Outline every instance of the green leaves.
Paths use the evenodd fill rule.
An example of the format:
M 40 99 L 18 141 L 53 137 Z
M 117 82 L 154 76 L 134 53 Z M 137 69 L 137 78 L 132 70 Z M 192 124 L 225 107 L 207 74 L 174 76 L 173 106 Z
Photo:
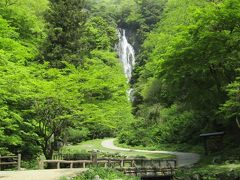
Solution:
M 112 51 L 117 41 L 117 38 L 116 29 L 114 26 L 110 26 L 108 22 L 101 17 L 97 17 L 90 17 L 86 23 L 85 26 L 85 30 L 81 39 L 82 43 L 82 46 L 85 46 L 86 50 L 91 51 L 95 49 L 105 50 Z
M 220 109 L 220 111 L 224 116 L 225 117 L 224 120 L 225 120 L 224 123 L 227 124 L 235 124 L 235 121 L 236 120 L 240 119 L 239 116 L 240 118 L 240 81 L 239 83 L 240 79 L 239 76 L 237 76 L 234 82 L 233 82 L 227 86 L 228 98 L 228 100 L 224 103 Z M 236 125 L 237 126 L 239 124 L 236 124 Z M 238 122 L 236 122 L 236 123 L 240 123 Z M 239 71 L 238 69 L 237 71 Z
M 82 59 L 86 51 L 81 51 L 85 48 L 81 44 L 80 38 L 81 38 L 83 30 L 83 26 L 85 22 L 85 13 L 83 12 L 84 0 L 62 0 L 58 1 L 52 0 L 50 2 L 50 9 L 46 16 L 46 20 L 48 24 L 48 36 L 42 48 L 42 57 L 41 61 L 49 61 L 52 67 L 61 68 L 65 67 L 62 61 L 65 61 L 77 65 L 81 64 Z
M 149 33 L 142 46 L 142 50 L 139 55 L 144 61 L 145 65 L 138 67 L 139 77 L 135 86 L 139 97 L 136 102 L 136 115 L 141 118 L 144 118 L 144 125 L 154 122 L 152 126 L 158 130 L 156 136 L 159 140 L 176 141 L 183 141 L 190 140 L 188 132 L 188 127 L 190 127 L 199 133 L 202 131 L 228 130 L 235 123 L 235 119 L 239 114 L 238 110 L 239 104 L 236 98 L 238 95 L 237 87 L 239 86 L 238 81 L 237 70 L 240 66 L 239 61 L 239 53 L 240 49 L 239 42 L 239 24 L 240 20 L 239 13 L 239 2 L 235 0 L 225 0 L 220 2 L 216 2 L 176 0 L 169 0 L 166 4 L 162 18 L 158 23 L 153 31 Z M 174 106 L 181 107 L 176 113 L 168 116 L 166 122 L 163 122 L 162 114 L 167 110 L 171 111 Z M 233 136 L 237 135 L 232 132 L 228 132 Z M 176 131 L 177 138 L 172 131 Z M 219 108 L 222 113 L 219 113 Z
M 128 88 L 121 65 L 114 50 L 114 46 L 117 41 L 116 24 L 108 21 L 102 16 L 91 16 L 86 20 L 86 11 L 83 11 L 83 0 L 59 1 L 52 0 L 48 6 L 48 0 L 31 1 L 33 0 L 7 1 L 0 1 L 0 121 L 0 154 L 7 153 L 16 153 L 20 152 L 24 155 L 33 156 L 43 152 L 47 158 L 51 158 L 53 150 L 57 150 L 56 143 L 65 143 L 70 134 L 69 140 L 80 141 L 84 139 L 103 137 L 113 135 L 133 119 L 130 104 L 127 99 L 126 92 Z M 47 9 L 46 23 L 43 16 Z M 42 47 L 40 56 L 38 47 Z M 36 61 L 42 62 L 42 64 L 37 63 Z

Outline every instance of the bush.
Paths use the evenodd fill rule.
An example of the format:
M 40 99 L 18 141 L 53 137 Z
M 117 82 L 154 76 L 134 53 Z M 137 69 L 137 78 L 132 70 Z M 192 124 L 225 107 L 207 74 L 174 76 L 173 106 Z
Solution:
M 29 160 L 27 161 L 21 161 L 21 167 L 27 169 L 34 169 L 34 170 L 39 168 L 38 161 L 39 160 Z
M 126 144 L 132 146 L 140 146 L 138 145 L 147 146 L 152 146 L 158 144 L 179 143 L 190 142 L 197 142 L 199 135 L 199 127 L 203 127 L 203 124 L 199 117 L 194 116 L 194 112 L 182 110 L 180 106 L 174 105 L 168 108 L 159 108 L 158 114 L 158 119 L 154 123 L 150 120 L 143 119 L 139 119 L 133 123 L 118 136 L 119 143 Z
M 127 176 L 122 173 L 109 168 L 104 168 L 94 167 L 78 176 L 73 178 L 73 180 L 94 180 L 96 176 L 98 176 L 103 180 L 113 180 L 117 179 L 126 180 L 138 180 L 141 178 L 137 177 L 133 177 Z
M 223 166 L 219 165 L 211 165 L 194 168 L 182 168 L 177 170 L 174 176 L 176 179 L 180 180 L 193 179 L 212 180 L 224 180 L 228 179 L 235 180 L 239 179 L 240 175 L 240 171 L 239 168 L 232 168 L 231 166 L 236 167 L 237 165 L 230 164 L 228 168 L 228 165 Z
M 160 115 L 161 120 L 162 122 L 155 128 L 155 132 L 153 136 L 154 140 L 154 141 L 162 143 L 182 143 L 188 141 L 194 137 L 193 135 L 196 134 L 196 127 L 200 127 L 201 125 L 194 120 L 195 118 L 192 112 L 186 111 L 182 111 L 176 106 L 178 105 L 174 105 L 169 108 L 162 109 Z
M 70 160 L 89 160 L 91 158 L 91 154 L 89 152 L 83 151 L 77 153 L 69 151 L 67 152 L 66 152 L 54 154 L 53 159 L 57 159 Z
M 140 146 L 138 145 L 146 146 L 150 144 L 151 144 L 152 133 L 152 128 L 151 126 L 147 126 L 145 125 L 143 120 L 141 119 L 140 119 L 133 123 L 132 123 L 130 128 L 128 129 L 123 130 L 119 135 L 118 137 L 119 143 L 125 143 L 132 146 Z
M 80 129 L 69 128 L 68 131 L 68 141 L 74 144 L 80 143 L 81 142 L 85 140 L 87 140 L 87 138 L 89 134 L 90 133 L 88 128 L 84 128 L 84 127 Z

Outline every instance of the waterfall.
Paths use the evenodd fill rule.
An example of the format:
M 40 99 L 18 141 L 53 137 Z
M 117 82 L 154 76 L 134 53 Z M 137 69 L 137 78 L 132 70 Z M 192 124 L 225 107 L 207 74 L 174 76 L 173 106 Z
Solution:
M 123 29 L 119 29 L 118 31 L 119 43 L 117 49 L 121 62 L 123 65 L 124 72 L 127 79 L 127 82 L 130 83 L 132 77 L 132 73 L 134 68 L 135 62 L 135 52 L 133 47 L 128 41 L 126 37 L 126 31 Z M 130 101 L 133 101 L 133 90 L 132 88 L 127 91 L 128 97 Z
M 119 57 L 123 65 L 125 75 L 128 81 L 129 82 L 130 82 L 135 63 L 135 53 L 134 49 L 130 43 L 129 45 L 128 39 L 127 41 L 125 30 L 123 29 L 119 29 L 118 32 L 119 42 L 118 49 Z

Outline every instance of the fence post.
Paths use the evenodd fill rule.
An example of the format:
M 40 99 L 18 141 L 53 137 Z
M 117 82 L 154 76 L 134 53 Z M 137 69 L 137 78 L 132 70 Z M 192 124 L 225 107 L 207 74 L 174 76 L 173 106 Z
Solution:
M 179 161 L 178 156 L 175 161 L 175 167 L 176 169 L 179 165 Z
M 39 169 L 44 169 L 44 159 L 41 155 L 40 157 L 39 164 Z
M 177 160 L 174 160 L 174 168 L 177 168 Z
M 161 167 L 161 160 L 158 161 L 159 165 L 158 163 L 160 169 Z
M 97 152 L 92 152 L 92 161 L 93 165 L 97 165 Z
M 42 159 L 40 159 L 39 162 L 39 169 L 44 169 L 44 163 Z
M 144 169 L 145 165 L 144 160 L 143 159 L 139 160 L 141 161 L 141 167 L 143 167 Z
M 17 169 L 20 170 L 21 170 L 21 154 L 18 154 L 18 162 L 17 160 L 18 164 Z
M 134 167 L 135 161 L 133 159 L 131 162 L 131 167 Z
M 124 167 L 124 160 L 122 158 L 120 167 Z
M 60 162 L 57 162 L 57 169 L 60 169 Z

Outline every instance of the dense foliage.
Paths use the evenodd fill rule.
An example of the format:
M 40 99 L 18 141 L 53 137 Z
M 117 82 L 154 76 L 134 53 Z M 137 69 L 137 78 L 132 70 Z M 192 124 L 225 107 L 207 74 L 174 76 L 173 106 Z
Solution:
M 119 179 L 119 178 L 123 180 L 137 180 L 140 178 L 138 177 L 132 177 L 125 175 L 122 173 L 111 169 L 98 167 L 99 168 L 94 167 L 96 168 L 91 168 L 91 169 L 85 172 L 78 176 L 73 178 L 74 180 L 78 180 L 95 179 L 99 178 L 102 179 Z
M 25 156 L 34 156 L 43 153 L 47 158 L 51 158 L 54 151 L 67 142 L 76 143 L 90 139 L 119 135 L 120 141 L 132 145 L 154 145 L 160 143 L 181 143 L 186 142 L 197 143 L 199 132 L 226 131 L 229 139 L 236 140 L 239 134 L 240 120 L 240 78 L 239 74 L 240 60 L 240 2 L 236 0 L 221 0 L 217 1 L 199 0 L 83 0 L 0 0 L 0 154 L 16 153 L 20 152 Z M 137 53 L 137 60 L 131 84 L 134 89 L 134 100 L 131 107 L 126 94 L 129 89 L 115 50 L 115 45 L 118 40 L 116 28 L 125 28 L 128 38 L 135 48 Z
M 83 54 L 81 47 L 80 37 L 82 34 L 83 29 L 83 25 L 85 22 L 85 16 L 83 11 L 84 1 L 82 0 L 50 0 L 50 8 L 46 14 L 46 18 L 48 29 L 48 36 L 47 40 L 43 46 L 43 51 L 42 53 L 43 57 L 43 61 L 46 60 L 50 62 L 52 67 L 56 67 L 60 68 L 63 67 L 62 60 L 77 65 L 81 63 L 81 57 Z
M 239 130 L 235 120 L 239 115 L 239 79 L 237 76 L 237 70 L 239 67 L 239 35 L 240 31 L 239 26 L 240 20 L 239 11 L 240 5 L 239 1 L 233 0 L 226 0 L 214 2 L 205 1 L 169 0 L 166 4 L 162 19 L 158 22 L 153 31 L 149 32 L 141 48 L 140 56 L 143 61 L 144 66 L 139 65 L 136 70 L 137 83 L 135 85 L 135 99 L 134 106 L 136 115 L 140 119 L 133 125 L 134 129 L 127 130 L 127 135 L 122 134 L 120 140 L 132 144 L 148 144 L 182 142 L 197 142 L 198 136 L 201 132 L 226 131 L 229 136 L 233 137 L 239 135 Z M 145 139 L 140 138 L 144 132 Z M 146 124 L 148 128 L 146 131 Z
M 47 8 L 47 1 L 42 0 L 37 3 L 32 1 L 31 4 L 27 1 L 1 1 L 0 12 L 0 47 L 1 89 L 1 108 L 0 125 L 1 123 L 0 132 L 0 153 L 2 154 L 10 151 L 14 153 L 22 150 L 27 151 L 30 155 L 35 154 L 38 149 L 36 142 L 37 139 L 33 131 L 29 131 L 32 125 L 26 122 L 21 115 L 20 109 L 24 109 L 24 104 L 20 102 L 20 99 L 24 100 L 24 96 L 28 96 L 28 91 L 31 85 L 29 82 L 33 76 L 31 74 L 35 69 L 34 65 L 30 67 L 29 65 L 34 59 L 38 52 L 37 48 L 42 41 L 45 34 L 43 30 L 44 25 L 42 15 L 43 11 Z M 39 6 L 41 10 L 35 7 Z M 28 144 L 32 144 L 28 147 L 27 149 Z
M 77 1 L 52 1 L 42 0 L 38 2 L 28 0 L 24 1 L 5 1 L 1 2 L 0 15 L 0 44 L 1 92 L 0 125 L 0 154 L 16 153 L 20 152 L 25 156 L 33 156 L 43 153 L 47 158 L 51 158 L 54 151 L 58 149 L 61 145 L 70 142 L 76 143 L 86 139 L 106 137 L 114 135 L 132 119 L 131 108 L 126 95 L 127 86 L 120 63 L 114 50 L 114 46 L 117 39 L 117 34 L 114 26 L 105 21 L 101 16 L 93 17 L 82 10 L 83 5 Z M 75 21 L 71 20 L 76 17 Z

